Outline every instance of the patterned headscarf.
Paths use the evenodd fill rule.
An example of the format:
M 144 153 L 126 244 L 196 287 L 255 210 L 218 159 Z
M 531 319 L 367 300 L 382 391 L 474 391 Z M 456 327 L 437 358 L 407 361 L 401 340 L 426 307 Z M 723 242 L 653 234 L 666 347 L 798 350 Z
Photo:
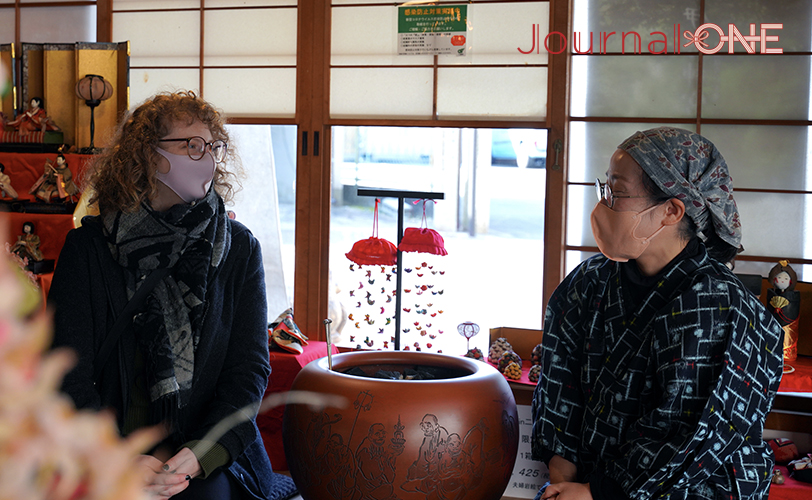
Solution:
M 659 127 L 634 134 L 618 146 L 632 157 L 663 192 L 684 202 L 687 215 L 693 220 L 702 239 L 706 240 L 711 230 L 709 223 L 714 224 L 712 229 L 722 240 L 739 249 L 741 238 L 741 224 L 736 203 L 733 197 L 733 188 L 727 165 L 721 154 L 711 141 L 696 133 L 672 127 Z

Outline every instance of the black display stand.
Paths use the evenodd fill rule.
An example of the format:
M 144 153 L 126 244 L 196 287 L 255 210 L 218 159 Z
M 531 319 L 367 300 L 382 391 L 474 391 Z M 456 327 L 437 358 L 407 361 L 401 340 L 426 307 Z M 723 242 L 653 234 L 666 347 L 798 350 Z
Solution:
M 361 196 L 380 198 L 398 198 L 397 248 L 396 279 L 397 284 L 396 289 L 395 335 L 394 348 L 396 351 L 400 350 L 401 318 L 402 270 L 402 253 L 399 248 L 404 232 L 404 219 L 405 199 L 432 200 L 440 200 L 444 199 L 444 193 L 423 192 L 381 189 L 363 188 L 359 187 L 356 195 Z

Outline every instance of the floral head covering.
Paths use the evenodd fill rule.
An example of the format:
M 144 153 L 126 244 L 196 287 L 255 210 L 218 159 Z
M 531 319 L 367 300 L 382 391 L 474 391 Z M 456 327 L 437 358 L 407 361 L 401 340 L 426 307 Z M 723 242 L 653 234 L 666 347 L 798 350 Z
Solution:
M 733 197 L 733 188 L 727 165 L 721 154 L 711 141 L 696 133 L 672 127 L 659 127 L 634 134 L 618 146 L 633 158 L 661 190 L 683 202 L 688 216 L 693 220 L 703 241 L 707 239 L 710 230 L 709 221 L 714 225 L 712 229 L 724 241 L 736 248 L 740 248 L 741 234 L 741 224 L 736 203 Z

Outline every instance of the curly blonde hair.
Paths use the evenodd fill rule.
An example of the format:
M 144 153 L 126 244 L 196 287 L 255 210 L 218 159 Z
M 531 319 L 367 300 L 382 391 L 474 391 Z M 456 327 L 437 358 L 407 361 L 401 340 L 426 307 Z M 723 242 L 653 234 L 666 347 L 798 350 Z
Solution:
M 156 150 L 159 140 L 169 133 L 174 123 L 184 121 L 190 124 L 198 120 L 208 127 L 214 140 L 230 141 L 222 114 L 209 103 L 190 91 L 160 93 L 150 98 L 124 117 L 118 127 L 111 145 L 94 160 L 84 183 L 95 191 L 89 203 L 96 203 L 101 213 L 114 211 L 135 212 L 144 201 L 150 200 L 156 193 L 156 167 L 159 155 Z M 231 170 L 225 170 L 226 161 L 216 165 L 213 181 L 215 191 L 228 203 L 239 187 L 239 178 L 242 173 L 239 160 L 232 147 L 228 147 L 227 162 L 232 165 Z

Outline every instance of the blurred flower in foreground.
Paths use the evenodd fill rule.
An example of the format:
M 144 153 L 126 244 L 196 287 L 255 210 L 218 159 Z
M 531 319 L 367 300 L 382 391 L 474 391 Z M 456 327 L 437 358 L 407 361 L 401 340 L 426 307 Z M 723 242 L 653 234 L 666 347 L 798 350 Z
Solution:
M 143 481 L 132 461 L 136 456 L 150 448 L 163 437 L 159 426 L 134 432 L 126 439 L 120 438 L 113 414 L 76 410 L 69 398 L 59 392 L 61 380 L 75 362 L 74 354 L 65 350 L 45 352 L 51 344 L 51 322 L 39 303 L 40 294 L 29 273 L 20 272 L 20 263 L 0 247 L 0 389 L 0 500 L 149 500 L 149 495 L 143 492 Z M 200 454 L 230 428 L 272 407 L 287 404 L 306 404 L 317 408 L 346 406 L 345 398 L 336 395 L 301 391 L 272 394 L 260 403 L 239 410 L 213 427 L 201 442 Z M 6 234 L 6 221 L 0 213 L 0 235 Z
M 161 438 L 158 429 L 150 429 L 134 434 L 124 441 L 119 437 L 114 418 L 107 413 L 77 412 L 68 398 L 59 393 L 60 381 L 75 361 L 72 354 L 64 351 L 45 353 L 50 344 L 51 332 L 50 320 L 44 312 L 21 315 L 22 302 L 26 300 L 26 276 L 16 271 L 17 263 L 11 261 L 6 252 L 0 251 L 0 401 L 0 500 L 40 499 L 55 500 L 124 500 L 149 498 L 142 491 L 142 480 L 132 464 L 133 458 Z M 0 217 L 0 235 L 5 231 L 4 220 Z
M 0 61 L 0 97 L 4 97 L 10 92 L 11 88 L 11 73 L 9 68 L 4 61 Z

